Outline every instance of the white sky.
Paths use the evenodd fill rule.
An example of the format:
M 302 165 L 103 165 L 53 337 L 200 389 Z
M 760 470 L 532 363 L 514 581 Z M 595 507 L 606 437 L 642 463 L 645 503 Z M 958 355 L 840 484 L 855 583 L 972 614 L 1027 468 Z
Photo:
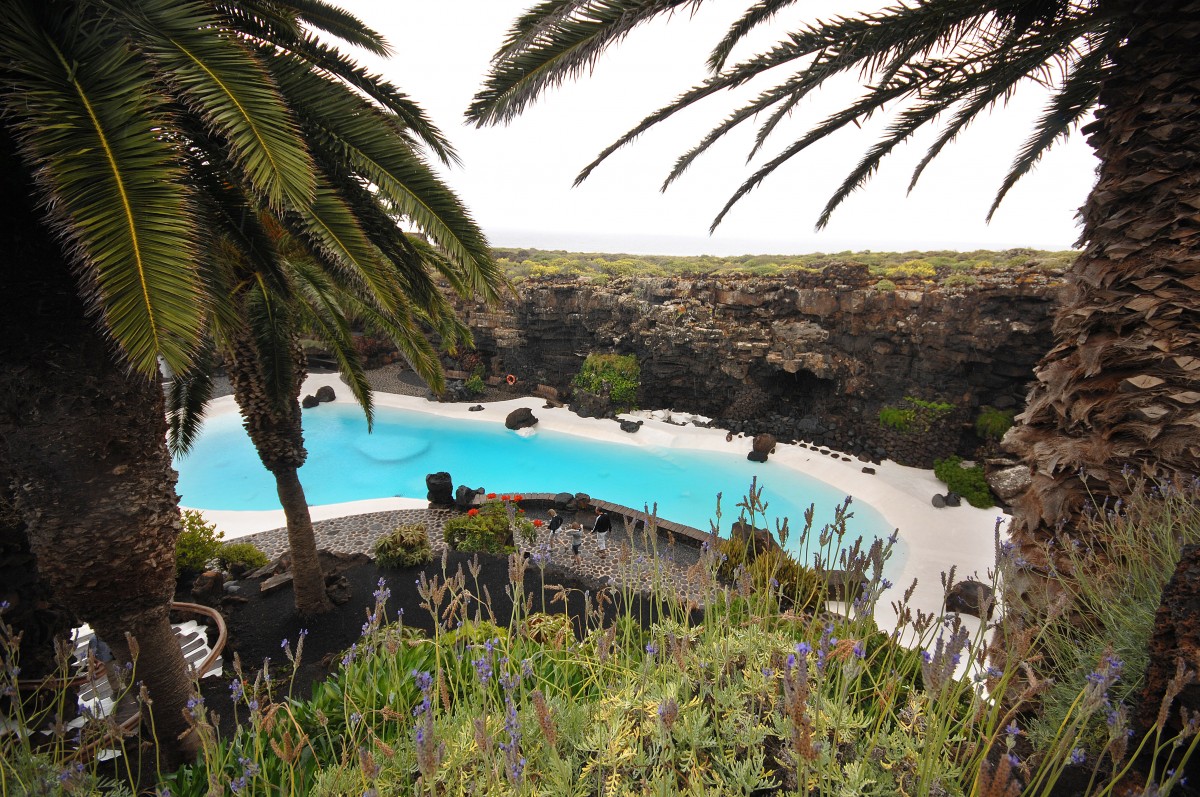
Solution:
M 571 188 L 575 176 L 597 153 L 648 114 L 704 78 L 704 57 L 747 4 L 744 0 L 710 0 L 696 17 L 680 16 L 645 26 L 609 52 L 591 75 L 549 93 L 508 126 L 477 129 L 465 123 L 463 113 L 482 82 L 490 58 L 511 23 L 534 0 L 336 0 L 388 39 L 396 54 L 385 62 L 357 52 L 358 61 L 380 72 L 419 103 L 455 145 L 464 165 L 442 172 L 496 246 L 656 254 L 715 254 L 836 252 L 846 250 L 1069 248 L 1079 235 L 1075 217 L 1094 181 L 1095 158 L 1079 133 L 1059 145 L 1011 191 L 989 226 L 985 215 L 1010 163 L 1040 110 L 1044 98 L 1034 86 L 960 136 L 928 167 L 913 194 L 905 194 L 912 170 L 932 136 L 928 134 L 889 156 L 869 184 L 841 205 L 826 229 L 816 233 L 814 223 L 828 198 L 889 119 L 878 117 L 865 130 L 846 129 L 792 160 L 736 205 L 713 236 L 707 234 L 710 221 L 749 172 L 745 163 L 754 129 L 750 127 L 709 151 L 664 194 L 658 188 L 675 160 L 735 107 L 736 96 L 716 96 L 662 124 L 610 158 L 579 187 Z M 780 126 L 763 150 L 768 158 L 855 93 L 854 83 L 844 82 L 801 104 L 789 122 Z M 798 4 L 797 19 L 853 11 L 854 3 L 823 0 Z M 769 39 L 755 39 L 734 57 L 765 47 Z

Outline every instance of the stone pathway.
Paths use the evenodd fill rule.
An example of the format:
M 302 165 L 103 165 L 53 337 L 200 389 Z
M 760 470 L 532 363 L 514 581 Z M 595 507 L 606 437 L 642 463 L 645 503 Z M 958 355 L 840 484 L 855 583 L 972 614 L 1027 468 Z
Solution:
M 690 600 L 698 600 L 698 587 L 687 574 L 700 560 L 701 550 L 694 545 L 675 541 L 662 531 L 653 537 L 644 531 L 630 532 L 620 514 L 613 513 L 613 531 L 609 534 L 607 556 L 599 557 L 594 535 L 585 531 L 581 556 L 575 561 L 565 530 L 553 535 L 543 529 L 529 551 L 529 567 L 554 565 L 572 570 L 584 576 L 607 582 L 618 589 L 627 588 L 640 591 L 656 588 L 669 591 Z M 317 548 L 344 553 L 363 553 L 373 557 L 375 541 L 399 525 L 424 523 L 436 557 L 445 546 L 443 531 L 444 522 L 459 513 L 443 509 L 414 509 L 355 515 L 313 522 Z M 238 540 L 252 543 L 273 560 L 288 549 L 286 527 L 246 536 Z M 529 519 L 548 519 L 544 512 L 529 511 Z M 592 517 L 590 513 L 579 513 L 581 522 Z M 566 512 L 563 517 L 569 522 L 573 521 L 572 513 Z

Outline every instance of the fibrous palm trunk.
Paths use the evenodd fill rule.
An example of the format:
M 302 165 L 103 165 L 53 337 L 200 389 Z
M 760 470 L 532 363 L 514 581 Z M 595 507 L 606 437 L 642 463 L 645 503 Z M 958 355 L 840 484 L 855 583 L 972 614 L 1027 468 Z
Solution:
M 0 370 L 0 476 L 14 505 L 9 509 L 24 526 L 39 574 L 59 601 L 92 627 L 110 645 L 119 665 L 134 659 L 126 635 L 136 639 L 138 650 L 132 682 L 143 682 L 150 695 L 154 731 L 166 764 L 173 765 L 195 750 L 196 740 L 184 716 L 193 683 L 168 619 L 175 582 L 175 544 L 181 527 L 174 472 L 167 448 L 163 395 L 158 383 L 135 374 L 117 360 L 113 345 L 101 335 L 76 294 L 79 288 L 59 246 L 49 239 L 29 202 L 30 191 L 17 166 L 0 150 L 0 210 L 5 216 L 3 284 L 6 310 L 0 315 L 3 366 Z
M 1021 423 L 1005 441 L 1033 467 L 1034 483 L 1017 506 L 1012 534 L 1023 558 L 1033 566 L 1017 592 L 1029 592 L 1037 571 L 1051 569 L 1046 543 L 1064 521 L 1071 532 L 1071 520 L 1086 503 L 1126 493 L 1131 475 L 1160 479 L 1191 478 L 1200 472 L 1200 147 L 1200 58 L 1196 58 L 1196 42 L 1200 40 L 1200 2 L 1129 2 L 1111 2 L 1113 17 L 1135 20 L 1102 91 L 1095 122 L 1083 129 L 1100 160 L 1098 180 L 1083 210 L 1085 250 L 1069 273 L 1069 294 L 1055 324 L 1056 345 L 1041 361 Z
M 229 374 L 245 427 L 265 467 L 274 475 L 287 526 L 296 610 L 305 616 L 328 612 L 332 607 L 328 597 L 317 553 L 311 517 L 297 472 L 308 456 L 303 441 L 299 395 L 306 372 L 304 355 L 298 340 L 291 340 L 292 382 L 288 400 L 282 402 L 274 400 L 267 390 L 262 361 L 246 329 L 236 334 L 226 353 Z

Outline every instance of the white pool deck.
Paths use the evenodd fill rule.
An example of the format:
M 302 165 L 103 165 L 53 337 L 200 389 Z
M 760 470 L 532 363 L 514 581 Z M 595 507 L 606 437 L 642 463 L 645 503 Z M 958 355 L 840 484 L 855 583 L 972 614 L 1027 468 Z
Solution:
M 956 566 L 956 581 L 972 575 L 986 582 L 995 561 L 995 530 L 999 509 L 980 510 L 963 503 L 961 507 L 937 509 L 930 504 L 932 496 L 947 489 L 930 471 L 902 466 L 888 460 L 874 467 L 876 474 L 862 473 L 865 463 L 853 458 L 848 463 L 798 446 L 781 444 L 769 459 L 769 466 L 792 468 L 876 508 L 893 528 L 897 529 L 909 552 L 891 590 L 885 592 L 875 615 L 881 627 L 895 627 L 895 615 L 890 605 L 917 579 L 912 605 L 930 613 L 939 613 L 944 599 L 941 575 Z M 482 404 L 483 411 L 468 412 L 469 403 L 436 403 L 417 397 L 378 392 L 374 394 L 377 407 L 395 407 L 442 416 L 489 420 L 502 424 L 511 410 L 528 406 L 539 420 L 536 429 L 547 429 L 625 445 L 666 447 L 725 452 L 744 457 L 749 450 L 750 440 L 737 436 L 727 442 L 725 430 L 675 425 L 643 414 L 632 416 L 645 421 L 637 434 L 623 433 L 612 420 L 584 419 L 564 408 L 543 409 L 544 400 L 528 397 Z M 233 511 L 199 510 L 208 520 L 215 523 L 227 540 L 286 525 L 282 511 Z M 384 498 L 310 507 L 313 520 L 402 509 L 427 508 L 425 498 Z M 334 387 L 338 403 L 354 403 L 348 389 L 336 374 L 310 375 L 302 391 L 309 395 L 325 384 Z M 232 395 L 211 401 L 207 417 L 238 412 Z M 538 485 L 514 484 L 503 489 L 535 491 Z

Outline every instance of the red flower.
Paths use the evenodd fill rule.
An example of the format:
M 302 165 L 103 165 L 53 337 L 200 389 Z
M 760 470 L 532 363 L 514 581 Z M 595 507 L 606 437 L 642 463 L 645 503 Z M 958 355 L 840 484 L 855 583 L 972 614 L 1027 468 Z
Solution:
M 510 500 L 510 496 L 506 494 L 501 496 L 501 500 L 505 502 L 509 501 Z
M 486 496 L 487 499 L 494 499 L 497 497 L 496 493 L 492 492 L 494 493 L 488 493 Z
M 523 500 L 523 496 L 519 494 L 512 496 L 512 500 L 516 502 L 519 502 Z
M 534 519 L 532 522 L 535 527 L 540 527 L 544 525 L 544 522 L 540 519 Z
M 476 508 L 472 508 L 467 511 L 468 516 L 475 516 L 479 514 L 479 510 Z

